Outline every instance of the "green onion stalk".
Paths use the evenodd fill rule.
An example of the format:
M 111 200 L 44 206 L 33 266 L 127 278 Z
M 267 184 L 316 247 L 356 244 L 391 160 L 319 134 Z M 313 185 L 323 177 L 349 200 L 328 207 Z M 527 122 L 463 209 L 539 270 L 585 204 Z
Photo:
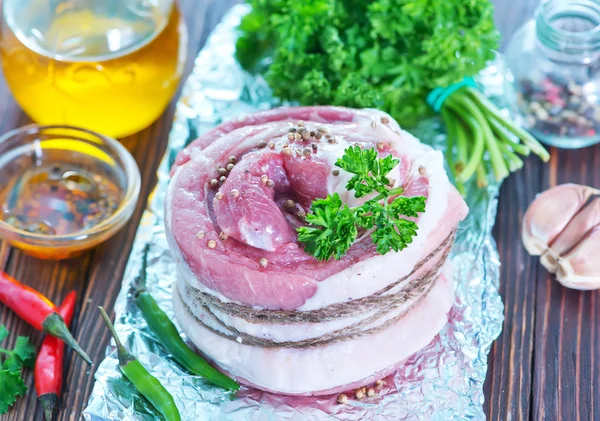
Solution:
M 534 137 L 504 116 L 496 106 L 475 87 L 463 85 L 444 99 L 439 111 L 447 132 L 447 152 L 446 157 L 459 192 L 465 196 L 465 184 L 474 178 L 478 187 L 485 188 L 488 184 L 488 167 L 485 163 L 486 153 L 495 180 L 500 181 L 524 166 L 521 156 L 527 156 L 533 153 L 546 162 L 550 159 L 550 154 Z

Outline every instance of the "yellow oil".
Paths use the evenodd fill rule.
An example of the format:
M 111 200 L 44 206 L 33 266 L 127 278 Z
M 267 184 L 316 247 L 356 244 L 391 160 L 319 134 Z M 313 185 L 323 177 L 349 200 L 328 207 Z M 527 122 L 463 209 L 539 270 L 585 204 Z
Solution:
M 5 22 L 2 26 L 0 48 L 5 79 L 17 102 L 34 121 L 42 125 L 63 124 L 77 126 L 92 130 L 114 137 L 123 137 L 134 133 L 152 124 L 164 111 L 177 89 L 183 70 L 187 45 L 187 33 L 177 6 L 173 5 L 169 14 L 151 16 L 144 22 L 126 20 L 117 16 L 99 16 L 88 10 L 73 10 L 51 20 L 46 29 L 45 38 L 53 41 L 52 51 L 42 48 L 36 48 L 25 38 L 17 36 L 12 27 Z M 127 46 L 121 51 L 106 50 L 111 31 L 133 33 L 147 29 L 148 21 L 161 28 L 152 38 L 140 45 Z M 76 35 L 85 41 L 85 46 L 80 48 L 83 52 L 69 52 L 69 42 L 73 43 Z

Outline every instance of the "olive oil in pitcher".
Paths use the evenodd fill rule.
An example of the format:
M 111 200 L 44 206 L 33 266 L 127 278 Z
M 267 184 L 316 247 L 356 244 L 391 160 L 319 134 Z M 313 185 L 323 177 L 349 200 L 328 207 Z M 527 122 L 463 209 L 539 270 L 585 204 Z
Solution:
M 62 124 L 78 126 L 116 137 L 122 137 L 136 132 L 148 126 L 160 116 L 176 91 L 183 72 L 187 42 L 185 26 L 174 0 L 4 0 L 0 48 L 5 78 L 17 102 L 32 119 L 41 124 Z

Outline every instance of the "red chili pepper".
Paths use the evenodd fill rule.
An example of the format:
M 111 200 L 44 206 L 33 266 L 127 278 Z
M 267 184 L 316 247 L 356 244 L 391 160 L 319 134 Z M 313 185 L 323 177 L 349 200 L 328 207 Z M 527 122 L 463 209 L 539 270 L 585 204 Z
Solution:
M 62 390 L 62 385 L 63 365 L 65 346 L 64 342 L 48 334 L 44 339 L 36 360 L 34 371 L 35 385 L 36 391 L 47 421 L 51 421 L 55 407 Z M 59 313 L 68 327 L 70 326 L 76 303 L 76 292 L 72 291 L 65 299 L 58 309 Z
M 5 273 L 0 272 L 0 301 L 6 305 L 11 309 L 23 320 L 36 329 L 44 332 L 62 340 L 90 365 L 92 364 L 89 357 L 72 336 L 68 328 L 55 305 L 39 292 L 31 288 L 20 283 Z

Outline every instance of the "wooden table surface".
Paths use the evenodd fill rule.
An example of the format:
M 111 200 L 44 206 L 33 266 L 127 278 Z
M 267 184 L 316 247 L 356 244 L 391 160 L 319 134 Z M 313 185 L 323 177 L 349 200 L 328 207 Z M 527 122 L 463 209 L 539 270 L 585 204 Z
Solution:
M 505 320 L 502 334 L 492 347 L 486 384 L 484 408 L 490 420 L 554 420 L 577 421 L 600 420 L 600 360 L 600 295 L 596 292 L 578 292 L 563 288 L 533 259 L 528 256 L 521 245 L 519 232 L 522 215 L 535 194 L 557 183 L 576 182 L 600 187 L 600 146 L 575 151 L 553 151 L 550 165 L 543 165 L 535 158 L 528 159 L 523 170 L 509 178 L 502 187 L 494 236 L 498 243 L 502 264 L 500 290 L 505 306 Z M 0 245 L 0 268 L 39 290 L 58 303 L 74 288 L 79 293 L 79 302 L 73 324 L 74 337 L 87 349 L 95 362 L 102 360 L 109 337 L 98 316 L 97 306 L 102 305 L 110 311 L 120 288 L 120 283 L 146 199 L 156 180 L 155 171 L 165 149 L 173 113 L 172 105 L 162 118 L 148 129 L 122 140 L 140 165 L 143 181 L 142 194 L 132 221 L 109 242 L 77 259 L 61 262 L 45 262 L 30 258 L 4 244 Z M 180 0 L 190 31 L 188 72 L 195 56 L 211 30 L 234 0 Z M 58 420 L 78 420 L 93 386 L 93 371 L 70 352 L 65 375 L 66 390 L 60 405 Z M 538 0 L 494 0 L 497 6 L 496 20 L 506 39 L 532 14 Z M 3 80 L 0 84 L 0 134 L 29 122 L 11 97 Z M 42 420 L 42 415 L 34 393 L 28 393 L 2 420 Z M 24 324 L 4 306 L 0 306 L 0 323 L 11 329 L 10 346 L 18 335 L 28 335 L 38 345 L 43 336 Z M 32 389 L 33 379 L 31 372 L 26 372 L 26 383 Z

